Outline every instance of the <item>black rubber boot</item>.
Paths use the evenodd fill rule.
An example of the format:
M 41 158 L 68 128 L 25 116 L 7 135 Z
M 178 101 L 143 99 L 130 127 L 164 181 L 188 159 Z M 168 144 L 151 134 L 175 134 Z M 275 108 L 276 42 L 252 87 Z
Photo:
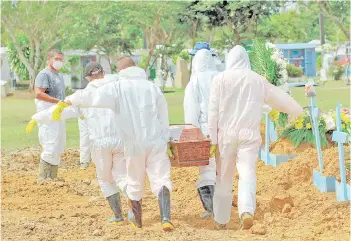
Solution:
M 133 228 L 138 229 L 142 228 L 142 200 L 138 201 L 130 200 L 128 200 L 129 209 L 130 209 L 128 213 L 128 219 L 130 223 Z
M 202 218 L 207 218 L 205 217 L 212 216 L 213 218 L 213 201 L 214 189 L 214 185 L 207 185 L 209 186 L 205 186 L 198 188 L 198 191 L 203 207 L 206 211 L 202 214 Z
M 121 194 L 117 193 L 112 195 L 108 197 L 107 198 L 108 202 L 115 216 L 109 219 L 108 222 L 118 224 L 124 223 L 122 222 L 124 221 L 121 209 L 120 195 Z
M 163 230 L 166 232 L 168 232 L 174 229 L 174 227 L 170 220 L 171 220 L 170 207 L 170 192 L 168 188 L 164 186 L 163 186 L 159 192 L 158 196 L 158 200 L 160 211 L 161 221 Z

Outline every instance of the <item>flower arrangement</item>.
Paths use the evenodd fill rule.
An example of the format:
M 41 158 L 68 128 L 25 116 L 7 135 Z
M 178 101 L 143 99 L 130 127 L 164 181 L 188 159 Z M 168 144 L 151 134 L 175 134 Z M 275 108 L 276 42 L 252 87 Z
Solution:
M 269 113 L 269 117 L 273 123 L 275 127 L 277 127 L 284 128 L 288 123 L 288 115 L 285 113 L 280 112 L 274 109 Z
M 288 74 L 286 69 L 287 67 L 287 62 L 284 60 L 283 55 L 281 50 L 277 48 L 271 43 L 266 43 L 263 41 L 256 39 L 253 46 L 252 51 L 250 51 L 250 58 L 253 70 L 268 79 L 270 83 L 276 86 L 280 86 L 285 84 L 288 78 Z
M 290 124 L 287 128 L 282 131 L 280 138 L 285 138 L 291 141 L 293 145 L 296 149 L 299 145 L 303 143 L 314 144 L 315 146 L 315 137 L 312 130 L 312 124 L 310 116 L 306 113 L 304 113 L 304 114 L 300 116 Z M 318 119 L 318 126 L 320 134 L 321 143 L 322 147 L 327 145 L 327 141 L 326 134 L 327 130 L 326 127 L 326 123 L 324 117 L 320 116 Z
M 288 62 L 284 59 L 282 50 L 277 48 L 274 44 L 267 42 L 266 44 L 266 48 L 268 48 L 272 50 L 272 52 L 271 59 L 276 62 L 276 63 L 278 66 L 278 70 L 280 78 L 279 81 L 280 81 L 280 85 L 284 85 L 287 82 L 288 78 L 288 74 L 287 70 Z
M 252 50 L 250 53 L 250 58 L 253 70 L 266 78 L 272 84 L 283 89 L 284 91 L 289 92 L 289 87 L 287 83 L 288 78 L 288 74 L 287 69 L 288 64 L 284 59 L 282 51 L 275 46 L 274 44 L 256 39 L 253 46 Z M 287 125 L 288 121 L 288 116 L 284 113 L 280 113 L 274 109 L 270 114 L 270 119 L 273 121 L 274 125 L 283 128 Z
M 350 119 L 350 109 L 346 108 L 342 108 L 341 111 L 340 116 L 341 114 L 341 124 L 342 132 L 344 132 L 350 135 L 351 134 Z M 327 114 L 332 117 L 335 123 L 335 127 L 336 125 L 336 115 L 335 110 L 332 110 Z

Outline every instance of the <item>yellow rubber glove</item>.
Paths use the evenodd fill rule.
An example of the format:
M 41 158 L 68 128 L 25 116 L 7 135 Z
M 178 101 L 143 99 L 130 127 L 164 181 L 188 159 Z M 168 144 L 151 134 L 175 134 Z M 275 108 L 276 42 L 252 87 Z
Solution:
M 32 119 L 31 122 L 30 120 L 26 127 L 26 133 L 28 133 L 32 132 L 33 128 L 38 125 L 37 124 L 36 120 Z
M 52 119 L 53 121 L 57 121 L 61 120 L 61 115 L 65 107 L 66 109 L 69 105 L 64 102 L 61 101 L 57 103 L 55 109 L 52 114 Z
M 174 156 L 171 149 L 170 143 L 168 143 L 167 149 L 167 153 L 170 159 L 171 157 L 171 160 Z
M 210 158 L 211 158 L 215 157 L 217 148 L 219 146 L 216 144 L 211 144 L 210 147 Z

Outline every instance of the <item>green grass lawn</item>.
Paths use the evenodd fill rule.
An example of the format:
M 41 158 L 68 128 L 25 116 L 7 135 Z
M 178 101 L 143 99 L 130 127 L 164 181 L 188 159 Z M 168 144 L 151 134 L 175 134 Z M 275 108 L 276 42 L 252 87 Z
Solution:
M 12 149 L 23 148 L 27 146 L 38 145 L 37 128 L 32 133 L 28 134 L 25 133 L 25 127 L 30 118 L 35 112 L 35 106 L 33 98 L 29 98 L 27 94 L 16 94 L 17 95 L 2 99 L 1 106 L 1 144 L 3 149 Z M 334 108 L 339 101 L 344 107 L 350 107 L 350 89 L 344 87 L 343 81 L 328 82 L 324 87 L 317 87 L 317 106 L 325 111 Z M 165 95 L 168 103 L 170 123 L 183 123 L 183 96 L 185 91 L 178 89 L 174 92 L 166 93 Z M 67 147 L 79 147 L 79 134 L 77 120 L 69 120 L 66 125 L 67 133 Z M 293 97 L 302 105 L 309 105 L 309 100 L 304 95 L 304 88 L 295 88 L 292 92 Z

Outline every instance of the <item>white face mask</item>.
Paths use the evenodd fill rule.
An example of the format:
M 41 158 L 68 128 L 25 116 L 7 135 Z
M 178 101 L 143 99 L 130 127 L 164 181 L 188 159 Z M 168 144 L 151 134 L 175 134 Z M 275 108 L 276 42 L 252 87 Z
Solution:
M 54 69 L 58 70 L 62 68 L 63 64 L 63 62 L 54 60 L 52 66 Z

